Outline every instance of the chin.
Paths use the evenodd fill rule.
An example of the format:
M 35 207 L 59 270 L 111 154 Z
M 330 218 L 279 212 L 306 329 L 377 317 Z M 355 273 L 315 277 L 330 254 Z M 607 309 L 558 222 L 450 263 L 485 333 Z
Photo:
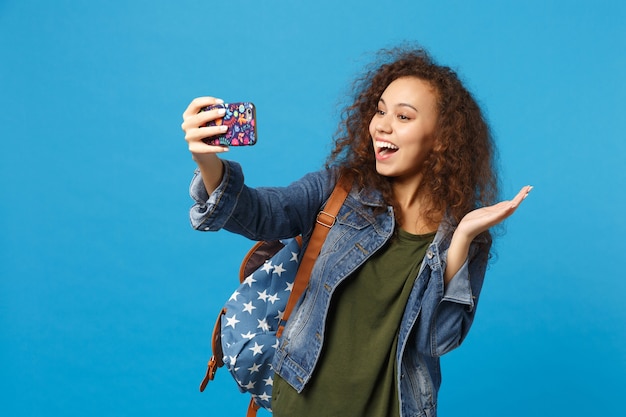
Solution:
M 392 171 L 383 167 L 382 168 L 377 166 L 376 168 L 376 172 L 380 175 L 384 177 L 394 177 L 394 175 Z

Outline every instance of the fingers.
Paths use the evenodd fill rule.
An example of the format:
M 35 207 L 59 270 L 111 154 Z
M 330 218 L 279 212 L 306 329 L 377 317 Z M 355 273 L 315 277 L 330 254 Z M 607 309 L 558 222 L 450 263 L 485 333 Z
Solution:
M 228 127 L 223 125 L 211 126 L 206 126 L 208 122 L 222 118 L 226 110 L 221 108 L 204 111 L 202 109 L 215 104 L 223 103 L 223 100 L 212 97 L 198 97 L 191 102 L 183 113 L 183 121 L 180 128 L 185 132 L 185 139 L 188 143 L 189 149 L 192 153 L 219 153 L 228 151 L 228 147 L 222 146 L 214 146 L 208 145 L 201 140 L 226 133 Z
M 229 152 L 229 147 L 224 145 L 220 145 L 216 146 L 207 144 L 201 141 L 192 141 L 188 143 L 189 151 L 193 154 L 211 154 Z
M 201 111 L 202 109 L 212 105 L 222 103 L 222 100 L 211 97 L 200 97 L 193 100 L 186 109 L 183 114 L 183 122 L 181 125 L 182 130 L 186 132 L 190 129 L 197 128 L 204 125 L 208 122 L 220 118 L 224 113 L 224 109 L 216 109 L 208 111 Z
M 193 99 L 186 109 L 183 114 L 183 119 L 185 120 L 189 117 L 198 114 L 202 108 L 216 104 L 220 104 L 223 103 L 223 100 L 217 98 L 211 97 L 198 97 Z
M 529 185 L 522 187 L 521 189 L 511 202 L 511 208 L 517 208 L 521 203 L 529 194 L 533 187 Z

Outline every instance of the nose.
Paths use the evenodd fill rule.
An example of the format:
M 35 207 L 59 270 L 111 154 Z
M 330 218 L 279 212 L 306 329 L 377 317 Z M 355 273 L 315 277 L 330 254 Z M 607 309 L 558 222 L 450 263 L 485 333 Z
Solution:
M 389 121 L 388 116 L 386 113 L 385 115 L 378 117 L 375 125 L 375 129 L 377 132 L 386 133 L 390 133 L 391 131 L 391 125 Z

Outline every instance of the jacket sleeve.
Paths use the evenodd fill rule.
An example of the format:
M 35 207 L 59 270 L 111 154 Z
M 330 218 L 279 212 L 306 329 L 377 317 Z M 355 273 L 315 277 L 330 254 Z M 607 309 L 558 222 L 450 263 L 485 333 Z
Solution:
M 468 258 L 448 284 L 444 287 L 443 273 L 447 251 L 442 254 L 427 251 L 427 256 L 432 258 L 430 265 L 439 264 L 439 267 L 433 267 L 429 285 L 426 290 L 420 315 L 417 335 L 418 341 L 418 349 L 424 354 L 429 356 L 438 357 L 454 349 L 460 345 L 467 335 L 475 317 L 476 307 L 483 283 L 488 260 L 491 241 L 473 245 Z
M 190 186 L 189 192 L 194 202 L 190 210 L 190 219 L 192 227 L 197 230 L 206 231 L 216 231 L 222 229 L 230 217 L 236 205 L 238 195 L 240 194 L 244 184 L 244 178 L 243 173 L 239 164 L 228 161 L 224 161 L 224 174 L 220 184 L 211 195 L 208 194 L 204 185 L 199 169 L 195 170 Z
M 212 194 L 208 195 L 198 172 L 196 172 L 190 186 L 190 194 L 195 202 L 190 211 L 191 224 L 195 229 L 203 231 L 214 231 L 222 229 L 241 235 L 253 240 L 270 240 L 287 238 L 309 233 L 315 223 L 315 217 L 323 203 L 329 196 L 335 181 L 333 172 L 325 170 L 309 174 L 285 187 L 265 187 L 253 188 L 245 185 L 243 172 L 239 164 L 232 161 L 224 161 L 225 170 L 222 182 Z

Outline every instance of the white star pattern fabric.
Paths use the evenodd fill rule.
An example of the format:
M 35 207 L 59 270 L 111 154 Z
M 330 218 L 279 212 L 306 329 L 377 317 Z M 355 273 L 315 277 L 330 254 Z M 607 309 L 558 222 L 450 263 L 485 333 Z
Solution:
M 226 310 L 221 327 L 221 340 L 225 364 L 235 379 L 241 392 L 249 392 L 260 406 L 270 410 L 274 371 L 271 366 L 273 357 L 278 344 L 276 333 L 292 289 L 299 264 L 300 245 L 295 238 L 281 241 L 285 246 L 243 281 L 224 306 Z

